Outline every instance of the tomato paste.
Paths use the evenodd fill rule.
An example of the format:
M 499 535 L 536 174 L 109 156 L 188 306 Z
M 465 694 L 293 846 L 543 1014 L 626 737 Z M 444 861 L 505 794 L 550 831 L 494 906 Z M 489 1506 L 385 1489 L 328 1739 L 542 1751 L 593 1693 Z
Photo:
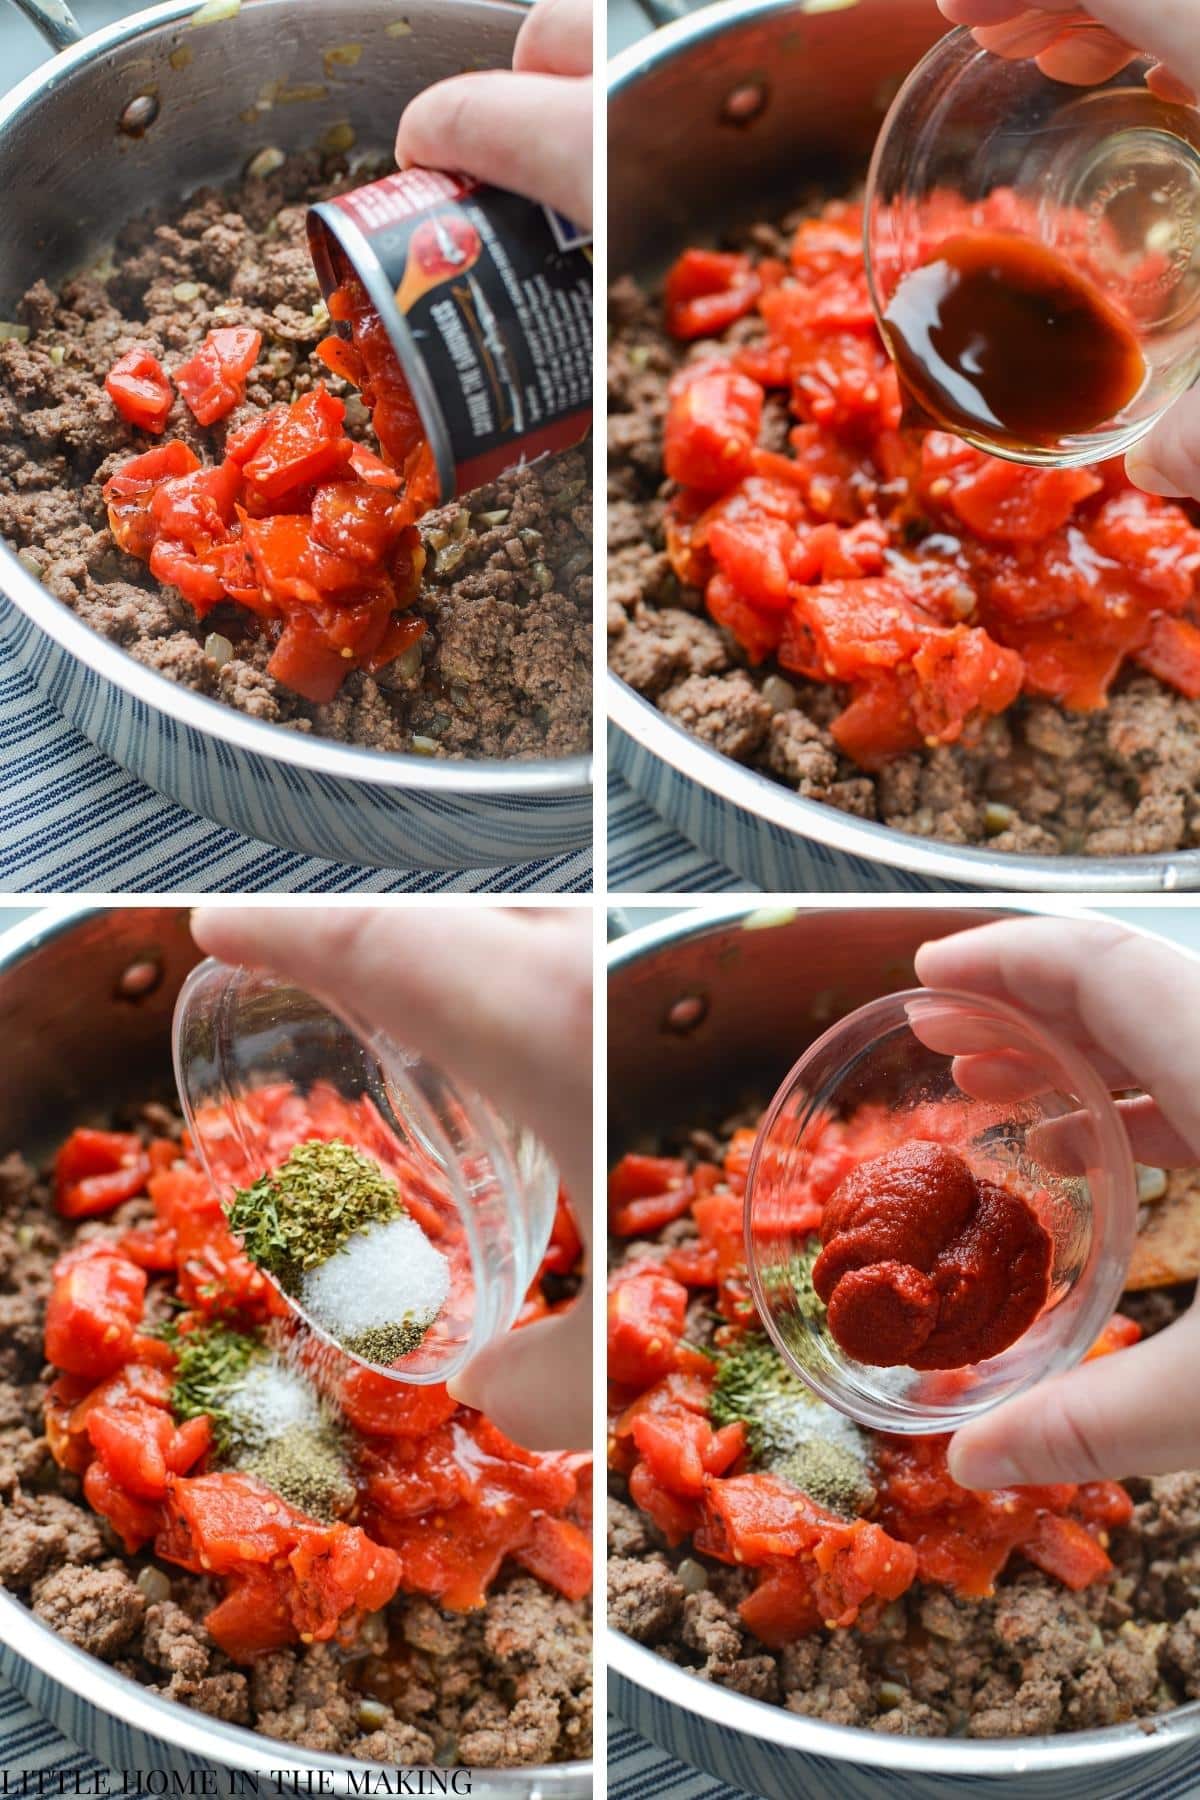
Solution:
M 1047 1302 L 1052 1258 L 1052 1239 L 1024 1198 L 974 1174 L 963 1159 L 945 1146 L 916 1140 L 864 1162 L 845 1177 L 825 1204 L 820 1231 L 822 1249 L 812 1270 L 813 1287 L 826 1304 L 828 1330 L 847 1355 L 870 1365 L 944 1370 L 979 1363 L 1007 1349 L 1031 1325 Z
M 451 1611 L 478 1608 L 507 1559 L 573 1599 L 590 1586 L 590 1532 L 587 1458 L 530 1452 L 506 1439 L 483 1415 L 453 1401 L 443 1385 L 406 1386 L 350 1363 L 323 1378 L 333 1383 L 352 1478 L 350 1514 L 327 1523 L 286 1502 L 264 1481 L 222 1460 L 207 1415 L 182 1419 L 171 1403 L 180 1344 L 198 1330 L 254 1331 L 288 1309 L 271 1285 L 245 1256 L 190 1146 L 161 1138 L 145 1144 L 131 1134 L 81 1130 L 67 1140 L 55 1163 L 56 1204 L 65 1218 L 91 1218 L 143 1193 L 153 1203 L 153 1222 L 74 1245 L 57 1263 L 46 1315 L 45 1355 L 58 1371 L 45 1400 L 45 1430 L 55 1462 L 82 1478 L 84 1496 L 133 1553 L 141 1549 L 211 1578 L 222 1596 L 204 1622 L 216 1644 L 238 1662 L 294 1641 L 350 1640 L 360 1616 L 384 1606 L 397 1590 L 424 1595 Z M 274 1086 L 254 1092 L 245 1102 L 271 1141 L 337 1137 L 370 1153 L 382 1153 L 388 1128 L 370 1103 L 316 1087 L 306 1098 Z M 543 1316 L 555 1306 L 542 1285 L 543 1273 L 567 1274 L 578 1265 L 580 1239 L 564 1203 L 520 1322 Z M 163 1285 L 175 1306 L 169 1335 L 157 1335 L 149 1320 L 162 1318 Z M 398 1167 L 405 1153 L 393 1137 L 389 1159 Z
M 1088 468 L 1034 469 L 988 456 L 947 431 L 906 432 L 898 375 L 875 324 L 864 265 L 861 206 L 835 202 L 797 228 L 787 259 L 688 248 L 670 270 L 665 289 L 666 326 L 679 340 L 713 339 L 738 321 L 754 318 L 758 331 L 711 345 L 679 369 L 670 388 L 663 467 L 675 485 L 666 514 L 667 549 L 679 582 L 703 593 L 709 616 L 732 634 L 752 666 L 776 662 L 787 676 L 834 687 L 842 704 L 831 731 L 843 754 L 869 771 L 920 747 L 979 743 L 992 720 L 1026 695 L 1085 712 L 1102 706 L 1123 668 L 1135 663 L 1190 698 L 1200 697 L 1200 534 L 1183 505 L 1134 490 L 1119 461 Z M 960 232 L 1030 233 L 1020 199 L 1000 189 L 973 209 L 951 200 L 932 223 L 926 255 Z M 1082 218 L 1068 253 L 1086 273 L 1087 223 Z M 787 421 L 784 447 L 764 443 L 766 417 Z

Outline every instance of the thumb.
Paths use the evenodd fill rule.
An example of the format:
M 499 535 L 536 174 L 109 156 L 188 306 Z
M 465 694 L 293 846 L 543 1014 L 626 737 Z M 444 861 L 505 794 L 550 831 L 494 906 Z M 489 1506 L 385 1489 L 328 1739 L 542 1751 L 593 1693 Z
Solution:
M 590 1282 L 586 1281 L 568 1311 L 521 1328 L 487 1346 L 449 1387 L 452 1397 L 483 1412 L 511 1439 L 531 1450 L 587 1449 L 592 1441 L 592 1334 Z
M 1200 1465 L 1200 1406 L 1196 1405 L 1194 1372 L 1200 1350 L 1200 1313 L 1194 1306 L 1182 1319 L 1145 1342 L 1089 1362 L 1036 1388 L 961 1429 L 951 1441 L 948 1464 L 953 1478 L 970 1489 L 1087 1481 L 1171 1472 Z
M 401 116 L 396 143 L 396 158 L 402 169 L 413 165 L 456 170 L 557 208 L 577 224 L 590 227 L 592 210 L 592 85 L 590 77 L 563 77 L 527 71 L 473 71 L 438 83 L 416 96 Z
M 1191 391 L 1183 396 L 1145 438 L 1130 451 L 1126 459 L 1127 475 L 1136 486 L 1150 493 L 1175 498 L 1200 498 L 1200 391 Z

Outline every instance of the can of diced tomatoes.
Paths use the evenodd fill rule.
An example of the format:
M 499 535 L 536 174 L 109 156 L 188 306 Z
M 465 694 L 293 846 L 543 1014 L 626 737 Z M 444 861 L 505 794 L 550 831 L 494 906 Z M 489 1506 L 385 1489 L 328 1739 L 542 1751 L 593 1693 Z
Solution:
M 430 448 L 443 501 L 487 483 L 509 467 L 581 441 L 591 425 L 593 271 L 589 238 L 552 210 L 512 193 L 454 174 L 412 168 L 314 206 L 308 216 L 309 246 L 326 301 L 356 275 L 391 344 Z

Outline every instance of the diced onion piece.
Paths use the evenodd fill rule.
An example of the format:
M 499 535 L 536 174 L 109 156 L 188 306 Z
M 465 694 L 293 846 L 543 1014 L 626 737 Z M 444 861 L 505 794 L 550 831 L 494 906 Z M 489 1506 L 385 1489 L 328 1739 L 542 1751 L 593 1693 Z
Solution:
M 224 667 L 234 656 L 234 646 L 228 638 L 218 633 L 209 633 L 204 641 L 204 654 L 219 668 Z
M 267 146 L 258 152 L 247 165 L 246 174 L 247 178 L 257 180 L 264 179 L 277 171 L 285 161 L 285 153 L 276 146 Z
M 200 27 L 222 22 L 238 15 L 242 0 L 206 0 L 191 16 L 189 24 L 194 27 Z

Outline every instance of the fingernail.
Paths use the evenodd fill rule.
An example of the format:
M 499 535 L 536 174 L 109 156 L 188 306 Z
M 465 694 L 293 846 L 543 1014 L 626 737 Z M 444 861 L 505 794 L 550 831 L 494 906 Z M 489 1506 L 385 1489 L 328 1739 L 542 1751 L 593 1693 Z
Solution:
M 1175 484 L 1158 468 L 1152 457 L 1135 449 L 1127 454 L 1125 466 L 1127 475 L 1132 483 L 1143 491 L 1162 497 L 1184 499 L 1189 497 L 1186 491 Z
M 947 1463 L 952 1479 L 967 1489 L 989 1489 L 1022 1485 L 1024 1479 L 1022 1470 L 1005 1454 L 982 1448 L 977 1449 L 968 1443 L 960 1445 L 953 1441 L 948 1452 Z

